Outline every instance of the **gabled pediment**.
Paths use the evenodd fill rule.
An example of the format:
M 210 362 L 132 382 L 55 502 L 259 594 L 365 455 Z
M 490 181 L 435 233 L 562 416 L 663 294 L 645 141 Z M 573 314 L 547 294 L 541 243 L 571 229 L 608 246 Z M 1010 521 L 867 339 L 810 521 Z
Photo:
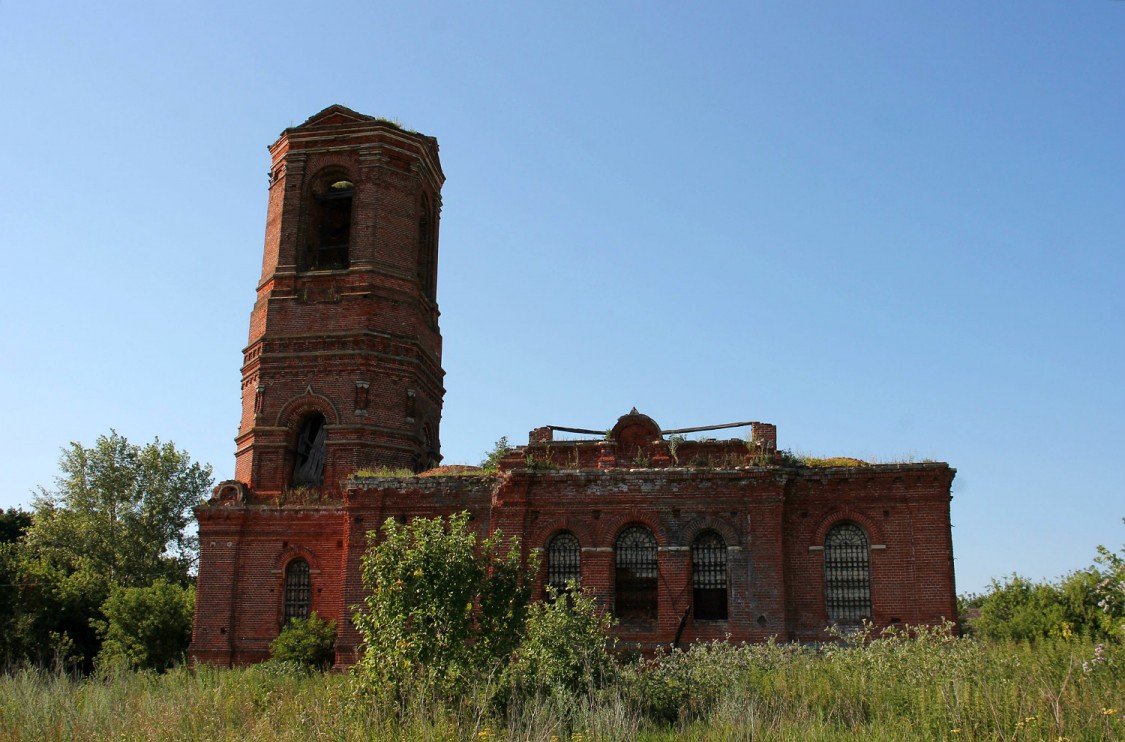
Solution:
M 297 128 L 338 125 L 376 121 L 374 117 L 364 115 L 338 104 L 334 104 L 313 115 Z

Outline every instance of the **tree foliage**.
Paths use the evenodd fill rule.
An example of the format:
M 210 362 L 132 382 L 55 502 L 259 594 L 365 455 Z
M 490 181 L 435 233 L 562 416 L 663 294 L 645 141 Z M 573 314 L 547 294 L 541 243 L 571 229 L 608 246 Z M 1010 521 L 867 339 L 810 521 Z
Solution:
M 375 531 L 368 533 L 373 545 L 362 560 L 362 579 L 368 592 L 363 610 L 355 614 L 354 622 L 363 640 L 362 655 L 355 671 L 375 688 L 387 689 L 399 697 L 422 684 L 428 691 L 453 697 L 476 681 L 497 676 L 519 641 L 531 592 L 525 581 L 518 539 L 506 539 L 499 532 L 482 540 L 470 529 L 467 511 L 447 518 L 417 518 L 404 525 L 389 519 L 382 528 L 382 537 Z
M 196 559 L 197 539 L 186 532 L 193 508 L 200 503 L 212 485 L 211 467 L 192 462 L 187 453 L 157 439 L 143 447 L 132 444 L 114 430 L 107 436 L 99 436 L 91 449 L 73 441 L 62 453 L 59 463 L 61 474 L 53 491 L 42 488 L 34 503 L 36 514 L 26 541 L 36 557 L 67 572 L 86 572 L 101 576 L 107 585 L 144 586 L 161 577 L 183 583 Z
M 1020 641 L 1040 639 L 1066 632 L 1066 614 L 1056 587 L 1046 583 L 1037 583 L 1016 574 L 1002 580 L 993 579 L 988 591 L 980 602 L 979 617 L 973 620 L 971 627 L 975 634 L 991 639 Z
M 157 439 L 143 446 L 134 445 L 113 430 L 97 439 L 91 448 L 75 442 L 63 449 L 59 462 L 60 474 L 53 489 L 40 488 L 29 525 L 21 525 L 22 539 L 0 552 L 0 570 L 8 575 L 5 585 L 16 585 L 15 594 L 0 595 L 0 627 L 4 628 L 3 648 L 9 660 L 20 658 L 36 661 L 74 661 L 88 669 L 102 642 L 93 622 L 107 622 L 103 607 L 116 589 L 151 586 L 156 580 L 187 587 L 197 551 L 196 539 L 186 531 L 194 506 L 200 503 L 212 485 L 211 467 L 192 462 L 187 453 Z
M 965 602 L 965 608 L 978 608 L 979 616 L 968 621 L 968 629 L 976 635 L 993 640 L 1032 641 L 1048 638 L 1068 638 L 1081 636 L 1096 640 L 1125 637 L 1125 549 L 1120 556 L 1099 545 L 1099 555 L 1092 566 L 1074 572 L 1055 582 L 1036 582 L 1016 574 L 1002 580 L 993 580 L 988 591 L 984 595 L 970 596 Z
M 0 542 L 0 669 L 23 655 L 21 636 L 20 586 L 21 574 L 19 549 L 16 543 Z
M 94 624 L 102 643 L 97 660 L 104 667 L 124 666 L 133 669 L 165 670 L 182 660 L 191 638 L 195 593 L 194 586 L 180 586 L 158 577 L 149 587 L 115 587 L 101 608 L 105 620 L 95 620 Z
M 21 541 L 32 522 L 32 514 L 17 508 L 9 508 L 5 511 L 0 511 L 0 544 L 7 543 L 15 543 Z

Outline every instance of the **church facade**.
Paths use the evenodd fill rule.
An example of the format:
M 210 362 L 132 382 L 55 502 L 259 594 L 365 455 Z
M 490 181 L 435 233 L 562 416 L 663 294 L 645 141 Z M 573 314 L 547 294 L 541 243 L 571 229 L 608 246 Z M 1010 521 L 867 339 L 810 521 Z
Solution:
M 442 175 L 436 139 L 333 105 L 283 134 L 270 148 L 272 158 L 263 267 L 242 366 L 242 406 L 234 479 L 218 484 L 211 499 L 196 509 L 201 551 L 191 658 L 223 666 L 261 661 L 286 620 L 315 612 L 338 623 L 337 664 L 354 663 L 359 639 L 349 617 L 364 596 L 359 567 L 370 533 L 386 520 L 467 512 L 482 535 L 498 530 L 521 538 L 521 549 L 540 551 L 540 572 L 530 577 L 540 597 L 548 586 L 579 580 L 616 618 L 618 639 L 641 650 L 727 637 L 735 641 L 822 640 L 827 626 L 930 624 L 957 617 L 949 505 L 954 470 L 944 463 L 870 465 L 853 460 L 801 461 L 778 450 L 776 426 L 756 421 L 715 427 L 746 427 L 746 438 L 688 440 L 684 434 L 705 429 L 668 430 L 634 409 L 598 435 L 576 440 L 557 440 L 558 431 L 589 435 L 596 431 L 542 426 L 500 460 L 497 472 L 485 474 L 472 467 L 440 467 L 439 430 L 444 389 L 436 288 Z

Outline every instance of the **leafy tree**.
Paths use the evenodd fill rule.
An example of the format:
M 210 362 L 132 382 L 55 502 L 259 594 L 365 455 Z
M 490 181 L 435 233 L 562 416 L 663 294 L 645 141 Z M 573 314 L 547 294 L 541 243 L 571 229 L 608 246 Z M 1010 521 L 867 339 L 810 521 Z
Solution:
M 332 664 L 335 657 L 335 643 L 337 634 L 335 622 L 322 619 L 314 611 L 308 619 L 294 618 L 286 623 L 279 635 L 270 645 L 271 656 L 273 660 L 299 665 L 310 669 L 327 670 Z
M 100 436 L 90 449 L 76 442 L 63 450 L 59 463 L 61 473 L 53 491 L 42 488 L 34 501 L 35 513 L 18 550 L 20 643 L 25 656 L 42 661 L 53 660 L 59 653 L 76 656 L 87 669 L 102 643 L 91 621 L 106 621 L 101 608 L 115 588 L 145 587 L 160 579 L 186 587 L 196 555 L 196 538 L 185 532 L 194 506 L 200 503 L 212 485 L 211 467 L 192 462 L 187 453 L 157 439 L 143 447 L 131 443 L 112 430 L 108 436 Z
M 19 620 L 20 597 L 19 586 L 21 574 L 18 549 L 16 543 L 0 542 L 0 668 L 4 668 L 16 658 L 22 655 L 22 644 L 20 640 Z
M 20 628 L 21 606 L 20 586 L 23 576 L 20 545 L 27 529 L 31 523 L 31 514 L 17 508 L 0 511 L 0 668 L 4 667 L 23 654 Z
M 61 473 L 53 492 L 42 488 L 34 503 L 36 514 L 26 540 L 36 557 L 68 572 L 89 572 L 101 576 L 107 585 L 140 586 L 160 577 L 185 583 L 196 558 L 197 539 L 185 531 L 195 506 L 201 502 L 212 485 L 211 468 L 191 461 L 187 453 L 157 439 L 142 448 L 112 430 L 109 436 L 100 436 L 91 449 L 73 441 L 63 452 L 59 462 Z
M 84 571 L 68 572 L 49 563 L 30 558 L 25 544 L 19 556 L 21 579 L 19 594 L 19 643 L 23 657 L 39 663 L 64 664 L 69 668 L 76 666 L 88 671 L 101 643 L 90 620 L 102 617 L 101 607 L 108 595 L 108 586 L 101 577 Z
M 7 543 L 15 543 L 22 540 L 32 521 L 32 514 L 17 508 L 9 508 L 5 511 L 0 511 L 0 544 Z
M 598 606 L 593 596 L 572 583 L 564 594 L 549 586 L 549 600 L 531 604 L 527 617 L 524 638 L 515 653 L 509 671 L 509 679 L 517 697 L 563 693 L 587 694 L 605 684 L 613 675 L 614 663 L 609 650 L 609 632 L 615 621 Z
M 106 620 L 94 620 L 94 625 L 102 642 L 97 660 L 104 667 L 123 666 L 133 669 L 166 670 L 183 658 L 191 638 L 195 593 L 194 586 L 182 586 L 157 578 L 149 587 L 115 587 L 101 608 Z
M 363 639 L 361 658 L 355 672 L 377 690 L 391 692 L 399 702 L 417 686 L 441 695 L 456 696 L 472 683 L 496 677 L 518 643 L 530 596 L 517 539 L 507 540 L 498 532 L 483 541 L 468 528 L 469 514 L 464 512 L 442 519 L 415 518 L 404 526 L 390 519 L 384 524 L 380 541 L 377 532 L 368 533 L 373 545 L 362 560 L 362 579 L 368 592 L 364 609 L 354 615 L 354 622 Z

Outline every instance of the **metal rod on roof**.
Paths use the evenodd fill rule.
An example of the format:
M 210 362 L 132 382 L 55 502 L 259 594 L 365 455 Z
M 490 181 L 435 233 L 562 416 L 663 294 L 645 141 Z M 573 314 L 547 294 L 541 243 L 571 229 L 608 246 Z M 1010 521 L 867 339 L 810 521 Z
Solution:
M 546 427 L 553 431 L 558 431 L 582 434 L 586 434 L 603 436 L 606 434 L 606 430 L 597 430 L 574 428 L 559 426 L 548 425 Z
M 668 430 L 664 430 L 660 431 L 662 435 L 667 435 L 707 431 L 740 427 L 751 426 L 756 422 L 736 422 L 725 424 Z M 553 431 L 559 431 L 579 434 L 600 435 L 605 435 L 606 430 L 597 430 L 548 425 L 547 428 Z
M 660 434 L 665 435 L 698 432 L 748 426 L 754 425 L 754 422 L 737 422 L 717 425 L 697 427 L 677 429 L 673 430 L 662 430 Z

